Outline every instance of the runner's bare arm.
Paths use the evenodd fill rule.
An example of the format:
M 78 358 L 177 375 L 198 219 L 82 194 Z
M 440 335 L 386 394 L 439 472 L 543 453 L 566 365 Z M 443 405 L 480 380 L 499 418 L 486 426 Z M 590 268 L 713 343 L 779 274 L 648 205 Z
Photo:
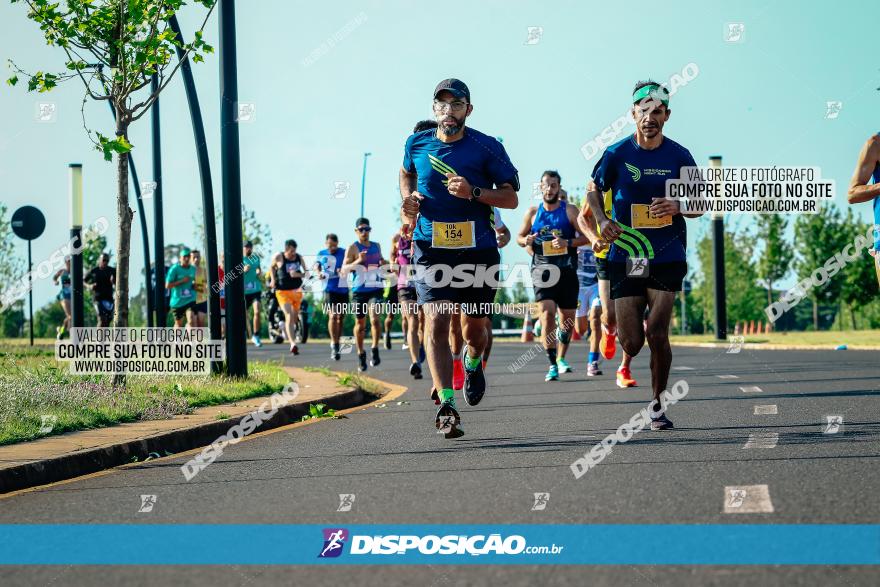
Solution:
M 533 220 L 536 210 L 536 206 L 531 206 L 527 211 L 523 219 L 523 223 L 516 239 L 520 247 L 530 247 L 534 241 L 535 235 L 531 233 L 531 231 Z
M 419 211 L 419 203 L 424 197 L 417 191 L 417 174 L 414 172 L 409 172 L 402 167 L 399 174 L 399 187 L 402 200 L 401 211 L 401 219 L 410 222 L 414 221 Z
M 400 237 L 400 233 L 395 233 L 392 237 L 390 254 L 391 260 L 391 270 L 397 270 L 398 266 L 397 267 L 396 261 L 398 254 L 398 241 Z
M 880 184 L 868 184 L 875 168 L 880 161 L 880 137 L 874 134 L 865 144 L 860 152 L 858 162 L 851 180 L 848 192 L 848 204 L 854 204 L 871 201 L 880 195 Z
M 566 206 L 567 218 L 574 228 L 579 228 L 579 212 L 576 206 L 567 202 Z M 582 231 L 578 230 L 577 236 L 569 242 L 569 246 L 574 247 L 590 244 L 590 239 Z
M 507 226 L 505 225 L 500 228 L 496 228 L 496 238 L 499 248 L 502 248 L 508 244 L 511 238 L 511 233 Z
M 481 188 L 481 192 L 479 202 L 489 206 L 494 206 L 503 209 L 515 209 L 518 205 L 518 195 L 512 184 L 508 183 L 502 183 L 494 189 L 485 188 Z M 450 194 L 456 197 L 469 200 L 473 194 L 473 187 L 465 177 L 455 175 L 451 173 L 445 173 L 448 180 L 447 188 Z
M 282 262 L 282 253 L 277 253 L 273 258 L 270 266 L 269 281 L 269 285 L 271 289 L 275 289 L 276 285 L 275 280 L 275 273 L 274 269 L 279 266 Z
M 612 220 L 607 217 L 604 210 L 603 195 L 594 182 L 591 180 L 588 185 L 587 202 L 594 217 L 597 221 L 601 229 L 599 236 L 605 242 L 610 243 L 617 239 L 622 231 L 618 225 Z
M 346 254 L 342 268 L 343 271 L 348 272 L 354 270 L 357 266 L 362 264 L 362 255 L 360 255 L 355 244 L 351 244 L 346 250 Z

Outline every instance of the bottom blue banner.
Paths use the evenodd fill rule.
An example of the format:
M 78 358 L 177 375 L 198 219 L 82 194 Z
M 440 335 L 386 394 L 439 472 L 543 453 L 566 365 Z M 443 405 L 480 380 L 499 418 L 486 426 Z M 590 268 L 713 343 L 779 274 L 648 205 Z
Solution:
M 880 525 L 337 525 L 149 525 L 0 525 L 0 564 L 105 565 L 300 564 L 527 564 L 628 565 L 689 564 L 700 565 L 880 565 Z

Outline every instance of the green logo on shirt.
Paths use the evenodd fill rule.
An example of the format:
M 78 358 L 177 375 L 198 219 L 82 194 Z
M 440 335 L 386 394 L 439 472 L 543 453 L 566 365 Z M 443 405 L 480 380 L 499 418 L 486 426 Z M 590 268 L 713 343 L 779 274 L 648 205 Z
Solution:
M 434 156 L 429 154 L 428 157 L 432 167 L 434 170 L 444 176 L 448 173 L 452 173 L 454 175 L 458 175 L 456 171 L 447 164 L 440 159 Z M 442 180 L 443 185 L 447 185 L 449 180 Z
M 625 163 L 626 168 L 629 170 L 632 175 L 633 181 L 638 182 L 641 176 L 641 171 L 635 166 L 628 163 Z

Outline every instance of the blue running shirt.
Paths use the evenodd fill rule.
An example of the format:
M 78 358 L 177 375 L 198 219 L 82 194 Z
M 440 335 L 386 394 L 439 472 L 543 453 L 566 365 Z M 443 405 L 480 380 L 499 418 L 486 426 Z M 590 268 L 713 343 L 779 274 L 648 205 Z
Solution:
M 653 198 L 665 198 L 665 184 L 668 179 L 680 179 L 680 167 L 697 166 L 689 151 L 665 136 L 660 146 L 652 150 L 643 149 L 636 142 L 633 134 L 606 149 L 593 170 L 592 178 L 601 192 L 612 190 L 612 219 L 623 227 L 624 232 L 612 245 L 608 258 L 611 262 L 624 262 L 627 257 L 641 257 L 660 262 L 685 261 L 687 237 L 684 216 L 678 215 L 664 219 L 665 227 L 651 227 L 659 221 L 648 218 L 647 209 Z

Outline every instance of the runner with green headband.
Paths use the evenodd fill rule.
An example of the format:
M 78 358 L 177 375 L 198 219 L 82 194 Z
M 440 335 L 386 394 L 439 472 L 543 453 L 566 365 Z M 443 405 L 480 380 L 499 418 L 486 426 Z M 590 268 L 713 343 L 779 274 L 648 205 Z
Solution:
M 637 127 L 634 134 L 607 148 L 594 168 L 587 196 L 590 208 L 600 227 L 599 235 L 602 241 L 612 244 L 608 257 L 612 299 L 615 305 L 621 346 L 628 355 L 635 357 L 647 341 L 651 350 L 650 363 L 653 393 L 651 430 L 664 430 L 674 427 L 659 400 L 667 384 L 672 357 L 668 334 L 676 292 L 680 291 L 687 271 L 686 255 L 687 233 L 679 202 L 665 198 L 665 181 L 679 179 L 681 167 L 697 166 L 689 151 L 677 143 L 663 136 L 663 128 L 670 115 L 668 90 L 651 80 L 637 83 L 632 94 L 632 114 Z M 603 191 L 612 190 L 612 218 L 607 217 L 603 203 Z M 645 326 L 643 318 L 646 307 L 651 310 Z M 688 213 L 688 218 L 701 215 Z

